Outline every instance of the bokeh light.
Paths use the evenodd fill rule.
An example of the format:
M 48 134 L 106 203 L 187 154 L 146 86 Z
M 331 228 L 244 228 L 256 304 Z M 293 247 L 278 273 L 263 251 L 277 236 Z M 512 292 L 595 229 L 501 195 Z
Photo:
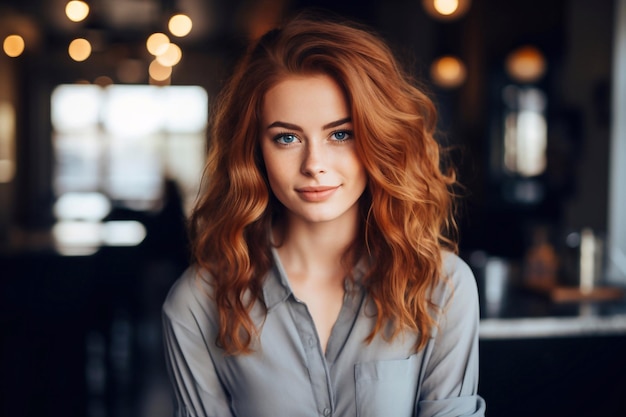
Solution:
M 508 75 L 515 81 L 523 83 L 533 83 L 542 78 L 546 71 L 547 67 L 546 60 L 542 52 L 537 48 L 531 45 L 527 45 L 518 48 L 511 52 L 506 58 L 505 67 Z
M 188 15 L 182 14 L 176 14 L 170 18 L 168 24 L 168 28 L 171 33 L 175 36 L 179 37 L 183 37 L 189 34 L 192 28 L 192 21 Z
M 83 20 L 88 16 L 89 12 L 89 8 L 88 4 L 83 1 L 77 0 L 72 0 L 67 3 L 65 10 L 66 15 L 68 19 L 74 22 L 79 22 Z
M 452 56 L 442 56 L 433 62 L 431 66 L 431 77 L 434 83 L 440 87 L 448 89 L 456 88 L 463 84 L 467 75 L 467 71 L 465 65 L 459 58 Z
M 171 76 L 172 70 L 171 66 L 165 66 L 160 63 L 156 60 L 151 62 L 149 69 L 149 74 L 151 78 L 157 81 L 165 81 Z
M 166 49 L 170 42 L 168 36 L 159 32 L 151 34 L 148 38 L 146 42 L 146 46 L 149 53 L 155 56 L 162 54 Z
M 458 9 L 459 5 L 458 0 L 434 0 L 433 5 L 436 11 L 443 15 L 450 15 L 454 13 Z
M 21 36 L 13 34 L 15 35 L 10 35 L 5 38 L 3 44 L 3 49 L 6 55 L 10 57 L 16 57 L 20 56 L 23 52 L 25 48 L 25 44 L 24 40 Z
M 458 19 L 465 15 L 469 9 L 471 4 L 471 0 L 421 0 L 425 11 L 434 19 L 442 21 L 450 21 Z
M 161 54 L 156 57 L 156 60 L 162 65 L 171 67 L 175 65 L 179 62 L 182 57 L 182 52 L 180 48 L 176 44 L 170 43 L 165 51 Z
M 72 59 L 79 62 L 86 60 L 91 54 L 91 49 L 92 51 L 91 45 L 88 40 L 81 38 L 77 38 L 72 41 L 69 46 L 68 51 L 69 54 Z

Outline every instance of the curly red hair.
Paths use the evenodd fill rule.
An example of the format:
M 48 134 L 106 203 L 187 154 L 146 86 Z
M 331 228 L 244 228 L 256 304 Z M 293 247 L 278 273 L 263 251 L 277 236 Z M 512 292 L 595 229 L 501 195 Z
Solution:
M 290 20 L 280 28 L 269 32 L 253 44 L 236 67 L 213 108 L 209 151 L 202 193 L 191 215 L 190 228 L 194 259 L 210 273 L 220 324 L 218 342 L 230 353 L 248 353 L 257 330 L 249 315 L 251 306 L 262 298 L 262 281 L 272 265 L 269 230 L 276 213 L 283 209 L 270 192 L 259 147 L 261 108 L 265 92 L 288 75 L 327 74 L 334 78 L 344 89 L 350 109 L 358 154 L 368 175 L 368 186 L 360 202 L 363 228 L 345 258 L 354 264 L 365 255 L 371 260 L 369 271 L 362 280 L 377 310 L 376 324 L 369 339 L 386 329 L 384 336 L 392 338 L 405 329 L 419 333 L 417 349 L 423 348 L 435 325 L 429 293 L 442 277 L 442 249 L 457 251 L 453 211 L 455 174 L 441 169 L 440 146 L 434 137 L 437 114 L 433 103 L 400 66 L 383 40 L 371 31 L 352 22 L 324 19 L 301 15 Z

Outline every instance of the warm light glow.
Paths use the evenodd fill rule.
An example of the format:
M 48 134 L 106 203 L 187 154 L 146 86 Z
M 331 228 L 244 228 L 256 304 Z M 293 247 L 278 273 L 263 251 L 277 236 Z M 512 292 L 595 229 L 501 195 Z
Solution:
M 538 81 L 545 73 L 547 66 L 545 58 L 540 50 L 533 46 L 524 46 L 515 50 L 508 55 L 506 59 L 505 66 L 507 72 L 510 77 L 515 80 L 522 83 L 532 83 Z
M 458 9 L 459 5 L 459 0 L 434 0 L 433 5 L 436 11 L 443 15 L 447 16 L 452 14 Z
M 10 57 L 16 57 L 22 54 L 23 50 L 24 52 L 25 44 L 24 39 L 18 35 L 10 35 L 5 38 L 3 45 L 3 49 L 6 54 Z
M 165 34 L 156 32 L 158 33 L 154 33 L 148 37 L 146 44 L 147 49 L 152 55 L 157 56 L 163 53 L 167 48 L 169 44 L 169 38 Z
M 112 78 L 108 76 L 99 76 L 94 80 L 94 84 L 99 86 L 101 87 L 105 87 L 113 84 L 114 83 Z
M 169 19 L 168 26 L 169 30 L 174 36 L 181 37 L 188 35 L 192 28 L 192 21 L 187 15 L 183 14 L 178 14 Z
M 69 46 L 68 51 L 69 54 L 72 59 L 79 62 L 86 60 L 90 56 L 91 52 L 91 44 L 85 39 L 81 38 L 77 38 L 72 41 Z
M 160 63 L 156 60 L 151 62 L 149 69 L 149 74 L 151 78 L 157 81 L 166 81 L 171 75 L 173 69 L 169 66 L 165 66 Z
M 461 60 L 452 56 L 444 56 L 437 59 L 431 66 L 431 77 L 437 85 L 443 88 L 455 88 L 460 86 L 466 80 L 466 70 L 465 66 Z
M 156 59 L 160 64 L 164 66 L 171 67 L 175 65 L 179 62 L 182 57 L 182 52 L 180 48 L 176 44 L 170 43 L 165 51 L 161 54 L 156 57 Z
M 74 22 L 79 22 L 83 20 L 88 16 L 89 12 L 89 8 L 88 4 L 83 1 L 76 0 L 72 0 L 67 3 L 65 10 L 66 15 L 68 19 Z
M 0 183 L 8 183 L 12 181 L 14 177 L 15 173 L 15 164 L 13 161 L 6 159 L 0 159 Z
M 0 183 L 8 183 L 12 181 L 15 175 L 16 164 L 15 163 L 15 112 L 14 107 L 11 103 L 4 101 L 0 101 Z
M 161 87 L 170 86 L 172 85 L 171 81 L 171 77 L 161 81 L 156 80 L 150 77 L 149 78 L 148 84 L 151 86 Z
M 123 83 L 136 84 L 141 82 L 145 78 L 146 67 L 143 61 L 139 59 L 126 59 L 119 62 L 116 70 L 116 74 L 119 80 Z
M 432 18 L 443 21 L 451 21 L 459 18 L 465 15 L 470 8 L 471 0 L 422 0 L 422 3 L 425 10 Z

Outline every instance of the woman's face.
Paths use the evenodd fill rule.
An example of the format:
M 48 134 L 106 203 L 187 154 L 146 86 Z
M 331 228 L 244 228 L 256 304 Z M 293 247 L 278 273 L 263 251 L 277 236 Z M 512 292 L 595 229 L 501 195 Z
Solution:
M 302 221 L 307 223 L 326 222 L 339 220 L 354 221 L 358 213 L 358 201 L 366 186 L 367 178 L 363 165 L 357 155 L 350 112 L 342 88 L 328 75 L 289 76 L 266 92 L 263 103 L 260 143 L 271 189 L 279 201 L 287 208 L 290 221 Z

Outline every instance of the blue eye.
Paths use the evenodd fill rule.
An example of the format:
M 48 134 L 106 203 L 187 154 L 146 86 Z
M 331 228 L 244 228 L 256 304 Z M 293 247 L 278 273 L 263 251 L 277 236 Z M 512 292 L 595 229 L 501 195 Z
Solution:
M 275 135 L 274 141 L 275 141 L 280 144 L 290 144 L 295 142 L 299 139 L 294 135 L 290 134 L 280 134 L 276 136 Z
M 351 138 L 352 134 L 352 132 L 348 131 L 337 131 L 332 134 L 332 136 L 335 140 L 340 141 L 344 141 Z

